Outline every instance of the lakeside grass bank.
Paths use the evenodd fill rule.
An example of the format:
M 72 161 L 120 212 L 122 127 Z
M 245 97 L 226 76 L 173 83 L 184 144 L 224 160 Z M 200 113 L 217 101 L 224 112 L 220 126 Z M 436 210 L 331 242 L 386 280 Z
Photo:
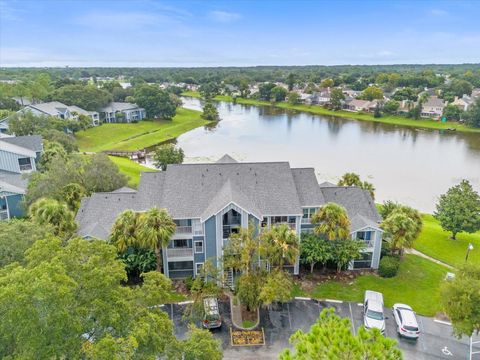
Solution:
M 109 155 L 109 159 L 117 165 L 121 173 L 125 174 L 129 179 L 128 185 L 133 188 L 137 188 L 140 180 L 140 174 L 143 172 L 155 172 L 156 170 L 146 167 L 134 161 L 124 157 L 110 156 Z
M 480 133 L 480 129 L 468 127 L 466 125 L 454 122 L 443 123 L 439 121 L 430 119 L 409 119 L 401 116 L 389 115 L 376 118 L 372 114 L 364 113 L 358 113 L 341 110 L 336 111 L 326 109 L 317 105 L 292 105 L 286 102 L 274 103 L 252 99 L 236 98 L 236 104 L 263 106 L 271 106 L 284 109 L 305 112 L 320 115 L 332 116 L 357 120 L 412 127 L 429 129 L 444 130 L 454 129 L 461 132 Z M 217 101 L 233 102 L 232 96 L 220 95 L 213 99 Z M 201 98 L 200 92 L 186 91 L 181 94 L 188 97 Z
M 125 123 L 105 124 L 76 133 L 76 136 L 80 151 L 85 152 L 97 152 L 110 150 L 125 151 L 133 151 L 152 146 L 165 141 L 171 140 L 186 132 L 198 127 L 206 125 L 211 122 L 200 117 L 202 112 L 194 110 L 182 108 L 178 108 L 176 114 L 172 120 L 143 120 L 137 123 Z

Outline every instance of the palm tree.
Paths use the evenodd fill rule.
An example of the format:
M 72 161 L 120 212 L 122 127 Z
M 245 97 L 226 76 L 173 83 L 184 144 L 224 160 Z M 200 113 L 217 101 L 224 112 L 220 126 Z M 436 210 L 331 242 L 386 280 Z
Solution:
M 76 230 L 76 225 L 73 212 L 68 209 L 67 205 L 54 199 L 45 198 L 41 198 L 31 205 L 29 209 L 29 215 L 33 221 L 40 225 L 51 225 L 53 229 L 53 233 L 58 236 L 64 237 L 68 237 Z
M 296 261 L 299 251 L 299 242 L 298 237 L 295 232 L 286 224 L 275 226 L 261 235 L 261 256 L 267 259 L 272 266 L 277 266 L 282 270 L 285 263 L 290 264 L 294 263 Z
M 389 243 L 391 252 L 394 253 L 397 251 L 399 255 L 402 255 L 405 248 L 411 248 L 415 239 L 419 233 L 419 227 L 417 222 L 405 212 L 400 209 L 395 210 L 382 222 L 381 227 L 385 232 L 385 240 Z
M 113 226 L 112 227 L 111 234 L 109 239 L 110 243 L 116 246 L 117 250 L 121 253 L 125 252 L 129 246 L 137 245 L 138 218 L 139 218 L 138 214 L 131 210 L 125 210 L 117 217 Z
M 145 248 L 154 249 L 157 260 L 157 271 L 162 271 L 162 257 L 161 252 L 162 248 L 167 246 L 176 229 L 176 225 L 166 209 L 152 208 L 139 216 L 138 224 L 137 241 Z
M 311 222 L 316 225 L 314 229 L 314 234 L 321 236 L 325 236 L 329 241 L 340 240 L 348 238 L 350 233 L 350 222 L 345 208 L 335 203 L 328 203 L 322 207 L 311 217 Z
M 85 188 L 80 185 L 81 184 L 75 183 L 69 183 L 62 188 L 62 195 L 71 211 L 77 212 L 78 208 L 79 208 L 81 199 L 85 196 L 86 192 Z

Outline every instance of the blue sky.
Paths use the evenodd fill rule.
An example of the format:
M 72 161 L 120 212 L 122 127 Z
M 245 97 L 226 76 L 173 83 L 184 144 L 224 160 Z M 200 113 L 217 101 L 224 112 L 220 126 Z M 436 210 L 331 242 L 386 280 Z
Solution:
M 0 0 L 0 66 L 233 66 L 266 65 L 434 63 L 453 63 L 480 62 L 480 1 L 214 1 L 156 1 L 150 0 L 128 1 L 86 1 Z

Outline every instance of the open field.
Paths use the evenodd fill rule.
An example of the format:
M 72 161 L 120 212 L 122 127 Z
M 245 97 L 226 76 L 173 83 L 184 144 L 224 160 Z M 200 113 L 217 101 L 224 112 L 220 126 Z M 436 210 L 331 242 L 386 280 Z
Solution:
M 132 123 L 106 124 L 83 131 L 78 132 L 76 136 L 80 150 L 84 152 L 97 152 L 109 150 L 132 151 L 142 149 L 169 140 L 173 139 L 186 132 L 200 126 L 206 125 L 210 122 L 201 118 L 201 112 L 183 108 L 178 108 L 176 116 L 171 120 L 163 120 L 141 121 L 137 123 Z
M 314 105 L 292 105 L 286 102 L 274 103 L 250 99 L 237 98 L 235 103 L 248 105 L 267 106 L 274 106 L 280 108 L 305 112 L 321 115 L 325 115 L 353 119 L 358 120 L 413 127 L 443 130 L 453 129 L 464 132 L 475 132 L 480 133 L 480 129 L 468 127 L 460 123 L 452 122 L 443 123 L 437 120 L 423 119 L 418 120 L 406 118 L 401 116 L 389 115 L 376 118 L 372 114 L 366 113 L 359 113 L 340 110 L 336 111 L 326 109 L 320 106 Z M 233 102 L 232 96 L 219 95 L 213 99 L 219 101 Z M 200 93 L 192 91 L 186 91 L 181 95 L 192 97 L 201 98 Z
M 423 230 L 419 237 L 414 244 L 415 249 L 423 253 L 450 265 L 455 266 L 461 266 L 465 261 L 467 248 L 470 242 L 474 246 L 474 250 L 470 252 L 468 261 L 480 264 L 480 232 L 472 234 L 463 233 L 457 234 L 457 240 L 450 240 L 451 234 L 443 230 L 438 222 L 431 214 L 423 214 Z
M 135 188 L 138 186 L 140 179 L 140 172 L 152 172 L 156 170 L 141 165 L 136 162 L 124 157 L 109 156 L 110 160 L 116 164 L 119 168 L 120 172 L 126 175 L 129 179 L 129 186 Z
M 403 259 L 397 276 L 390 278 L 384 278 L 374 275 L 368 275 L 360 276 L 348 283 L 336 281 L 325 282 L 317 285 L 310 295 L 311 296 L 318 299 L 337 299 L 347 301 L 362 302 L 365 290 L 374 290 L 384 293 L 385 306 L 389 307 L 396 303 L 401 302 L 406 303 L 413 307 L 417 313 L 427 316 L 432 316 L 441 310 L 440 305 L 439 289 L 440 284 L 446 273 L 447 269 L 428 260 L 414 255 L 405 255 Z

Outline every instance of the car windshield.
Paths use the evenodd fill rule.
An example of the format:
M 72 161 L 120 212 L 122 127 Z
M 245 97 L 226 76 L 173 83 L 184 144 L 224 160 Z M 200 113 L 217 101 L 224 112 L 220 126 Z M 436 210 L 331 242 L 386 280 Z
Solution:
M 220 316 L 217 314 L 208 314 L 205 316 L 205 320 L 209 321 L 210 322 L 216 321 L 220 319 Z
M 414 331 L 414 332 L 418 331 L 418 328 L 413 326 L 404 326 L 405 330 L 410 331 Z
M 367 313 L 367 317 L 377 320 L 382 320 L 384 319 L 383 314 L 384 313 L 376 311 L 370 310 L 368 310 Z

